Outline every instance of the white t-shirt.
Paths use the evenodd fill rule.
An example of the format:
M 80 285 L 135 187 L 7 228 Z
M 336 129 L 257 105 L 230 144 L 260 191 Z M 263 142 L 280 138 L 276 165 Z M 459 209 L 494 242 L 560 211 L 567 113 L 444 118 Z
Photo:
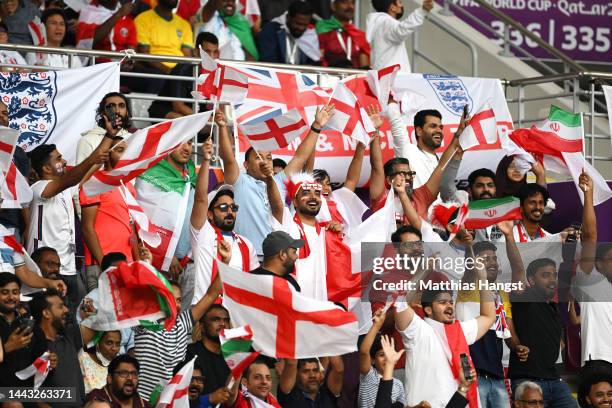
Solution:
M 442 324 L 427 318 L 424 320 L 415 314 L 411 323 L 401 334 L 406 352 L 405 378 L 404 387 L 406 391 L 406 404 L 410 406 L 416 405 L 422 401 L 428 401 L 433 408 L 444 408 L 453 395 L 457 390 L 459 383 L 453 376 L 450 362 L 441 339 L 436 333 L 433 326 Z M 478 326 L 476 319 L 460 322 L 468 345 L 473 344 L 477 339 Z
M 0 63 L 7 64 L 26 65 L 26 62 L 22 55 L 16 51 L 6 50 L 0 50 Z M 4 68 L 8 71 L 13 71 L 17 70 L 17 68 Z
M 50 180 L 41 180 L 32 185 L 33 197 L 30 207 L 30 226 L 27 239 L 27 252 L 31 253 L 38 248 L 46 246 L 56 249 L 61 261 L 60 275 L 76 275 L 75 254 L 75 218 L 72 197 L 77 190 L 76 186 L 65 190 L 51 198 L 45 199 L 40 196 Z
M 226 59 L 244 61 L 245 59 L 245 54 L 240 41 L 237 36 L 233 33 L 225 23 L 217 11 L 216 11 L 209 21 L 203 24 L 199 31 L 200 32 L 209 32 L 214 34 L 217 36 L 219 43 L 220 59 Z M 206 1 L 201 4 L 206 5 Z
M 590 274 L 585 273 L 578 266 L 572 290 L 574 298 L 579 302 L 581 321 L 581 342 L 582 346 L 581 365 L 590 360 L 602 360 L 612 363 L 612 283 L 602 274 L 594 268 Z
M 192 305 L 197 303 L 204 295 L 208 289 L 211 283 L 212 273 L 212 262 L 217 254 L 217 245 L 216 232 L 207 219 L 201 230 L 196 230 L 190 223 L 190 234 L 192 253 L 195 270 L 195 274 L 194 295 L 192 301 Z M 232 253 L 229 265 L 236 269 L 243 270 L 243 262 L 239 244 L 234 235 L 228 234 L 222 234 L 224 240 L 232 244 Z M 236 237 L 241 240 L 247 245 L 249 253 L 249 261 L 248 270 L 250 271 L 259 267 L 259 262 L 254 247 L 250 241 L 243 236 L 235 234 Z
M 532 239 L 527 232 L 521 222 L 513 227 L 513 233 L 515 242 L 519 243 L 526 242 L 530 242 L 542 239 L 548 237 L 553 235 L 541 228 L 540 229 L 542 236 L 538 238 Z M 547 239 L 546 241 L 551 241 Z
M 310 251 L 310 256 L 298 260 L 295 265 L 295 271 L 296 279 L 301 289 L 301 293 L 305 296 L 319 300 L 327 301 L 326 268 L 326 259 L 325 228 L 321 228 L 318 234 L 316 227 L 303 224 L 304 232 Z M 273 231 L 285 231 L 295 239 L 300 239 L 300 230 L 298 225 L 293 219 L 292 215 L 287 207 L 284 207 L 283 221 L 281 224 L 270 214 L 270 222 Z
M 59 68 L 79 68 L 83 66 L 83 64 L 79 56 L 74 56 L 71 61 L 70 55 L 54 54 L 31 53 L 27 53 L 26 58 L 28 65 L 32 65 L 45 66 Z

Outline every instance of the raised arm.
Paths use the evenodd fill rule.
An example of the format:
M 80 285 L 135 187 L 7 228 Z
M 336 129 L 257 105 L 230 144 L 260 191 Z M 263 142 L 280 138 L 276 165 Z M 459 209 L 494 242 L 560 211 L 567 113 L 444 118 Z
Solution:
M 194 321 L 199 321 L 204 314 L 210 307 L 219 297 L 221 290 L 221 285 L 222 287 L 220 276 L 221 275 L 217 274 L 216 278 L 211 284 L 204 296 L 194 305 L 193 305 L 191 310 Z
M 353 157 L 348 168 L 345 182 L 344 187 L 354 192 L 356 188 L 359 181 L 363 159 L 365 151 L 365 145 L 361 143 L 358 143 Z
M 370 162 L 371 166 L 370 185 L 369 193 L 371 202 L 380 198 L 380 196 L 385 192 L 385 178 L 383 166 L 382 150 L 380 143 L 380 134 L 378 130 L 382 122 L 378 108 L 370 105 L 366 110 L 376 128 L 377 124 L 378 127 L 370 144 Z
M 545 171 L 542 165 L 537 161 L 535 161 L 535 162 L 532 166 L 531 171 L 533 172 L 536 177 L 536 183 L 541 186 L 546 188 L 547 184 L 546 180 Z
M 130 14 L 134 6 L 134 2 L 128 2 L 122 4 L 120 8 L 109 18 L 103 23 L 95 29 L 93 42 L 95 46 L 96 45 L 107 37 L 121 18 Z
M 463 150 L 459 149 L 448 163 L 447 167 L 442 171 L 442 175 L 440 185 L 440 193 L 441 199 L 445 202 L 456 201 L 456 196 L 457 190 L 455 181 L 457 177 L 458 172 L 461 162 L 463 154 Z
M 260 161 L 259 165 L 263 175 L 265 176 L 266 190 L 272 216 L 280 223 L 282 223 L 284 208 L 284 202 L 274 178 L 274 173 L 272 163 L 269 161 Z
M 489 290 L 480 289 L 480 316 L 476 317 L 478 328 L 477 339 L 479 339 L 487 333 L 495 321 L 496 315 L 493 293 Z M 479 285 L 487 282 L 486 271 L 484 267 L 476 267 L 476 271 L 479 282 Z
M 320 131 L 323 128 L 334 113 L 334 104 L 328 104 L 316 112 L 315 119 L 309 132 L 304 140 L 300 144 L 296 150 L 294 157 L 289 162 L 284 170 L 287 175 L 299 172 L 303 169 L 312 153 L 314 152 Z M 314 132 L 312 128 L 318 129 Z
M 204 6 L 202 9 L 201 13 L 202 21 L 205 23 L 209 21 L 213 16 L 215 12 L 219 7 L 221 3 L 221 0 L 209 0 Z
M 526 275 L 524 266 L 521 255 L 514 238 L 513 230 L 514 222 L 512 221 L 503 221 L 497 224 L 497 225 L 502 233 L 503 233 L 506 244 L 506 250 L 511 268 L 511 279 L 512 283 L 526 283 Z
M 370 354 L 370 350 L 378 332 L 379 332 L 385 320 L 386 314 L 382 309 L 378 309 L 375 313 L 373 318 L 374 320 L 371 327 L 362 341 L 359 350 L 359 365 L 360 373 L 363 375 L 367 374 L 372 367 Z
M 344 367 L 343 360 L 341 356 L 335 356 L 333 357 L 329 357 L 329 368 L 328 366 L 329 373 L 327 379 L 327 385 L 332 394 L 336 395 L 340 395 L 342 389 L 343 381 Z
M 406 183 L 405 178 L 400 176 L 396 176 L 392 181 L 393 186 L 395 194 L 397 195 L 401 203 L 404 214 L 408 220 L 409 224 L 420 231 L 423 223 L 421 218 L 412 204 L 407 194 L 406 189 Z
M 395 157 L 403 157 L 407 158 L 407 149 L 409 149 L 411 144 L 407 128 L 402 118 L 399 104 L 393 101 L 388 104 L 387 115 L 390 125 Z
M 583 215 L 583 221 L 581 237 L 582 246 L 582 250 L 580 262 L 580 269 L 585 273 L 589 274 L 593 270 L 596 252 L 597 240 L 597 229 L 596 216 L 594 208 L 593 193 L 593 179 L 583 170 L 579 178 L 579 186 L 582 191 L 584 196 Z
M 392 42 L 397 43 L 406 41 L 409 35 L 415 31 L 419 26 L 423 24 L 426 15 L 433 7 L 433 0 L 424 0 L 422 7 L 416 10 L 398 24 L 394 25 L 390 30 L 386 31 L 386 38 Z
M 215 114 L 215 122 L 218 126 L 219 152 L 220 158 L 222 159 L 224 167 L 224 178 L 226 183 L 234 185 L 240 174 L 240 169 L 234 153 L 234 150 L 232 146 L 226 120 L 224 113 L 219 110 Z
M 296 382 L 297 372 L 297 360 L 293 359 L 285 359 L 285 364 L 279 379 L 279 391 L 285 394 L 289 394 L 294 387 Z
M 211 159 L 213 148 L 212 140 L 208 139 L 202 146 L 202 164 L 198 174 L 196 187 L 193 206 L 191 215 L 190 222 L 194 229 L 199 230 L 203 227 L 207 217 L 208 211 L 208 196 L 209 174 L 210 159 Z

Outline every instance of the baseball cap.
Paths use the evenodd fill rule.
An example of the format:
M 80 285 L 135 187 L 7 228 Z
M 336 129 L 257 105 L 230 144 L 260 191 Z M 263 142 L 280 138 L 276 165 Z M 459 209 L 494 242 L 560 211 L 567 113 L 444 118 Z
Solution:
M 304 241 L 300 239 L 294 239 L 287 233 L 283 231 L 274 231 L 266 236 L 263 242 L 262 247 L 264 257 L 272 256 L 278 254 L 281 250 L 285 250 L 289 248 L 300 248 L 304 246 Z
M 212 207 L 215 201 L 217 196 L 224 191 L 228 191 L 232 193 L 230 194 L 229 194 L 233 199 L 234 195 L 234 188 L 232 185 L 226 184 L 222 184 L 214 190 L 209 193 L 208 196 L 209 209 Z

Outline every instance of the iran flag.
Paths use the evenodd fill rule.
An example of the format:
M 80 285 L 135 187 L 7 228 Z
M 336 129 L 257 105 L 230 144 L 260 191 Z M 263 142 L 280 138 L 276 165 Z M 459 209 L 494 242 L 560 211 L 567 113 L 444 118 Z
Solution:
M 469 203 L 469 214 L 464 224 L 466 229 L 482 229 L 506 220 L 519 220 L 522 218 L 520 208 L 520 200 L 512 196 L 496 199 L 486 199 L 471 201 Z
M 251 145 L 255 150 L 262 151 L 274 151 L 286 147 L 295 139 L 308 131 L 308 126 L 297 109 L 293 109 L 282 115 L 279 115 L 274 117 L 252 125 L 239 125 L 239 129 L 248 139 Z
M 34 376 L 34 389 L 38 389 L 44 382 L 47 377 L 50 370 L 49 352 L 47 350 L 39 357 L 29 366 L 19 371 L 15 372 L 15 374 L 20 380 L 24 380 Z
M 586 161 L 583 154 L 584 144 L 584 131 L 581 113 L 574 114 L 552 105 L 547 119 L 534 125 L 529 129 L 518 129 L 510 134 L 510 139 L 517 145 L 541 160 L 546 170 L 569 176 L 573 179 L 582 202 L 584 202 L 583 192 L 578 185 L 578 179 L 583 169 L 593 179 L 594 189 L 594 205 L 600 204 L 612 197 L 612 192 L 601 174 L 590 164 Z
M 138 325 L 155 330 L 163 328 L 170 330 L 174 325 L 176 318 L 176 304 L 170 284 L 155 268 L 145 262 L 137 261 L 129 264 L 122 263 L 103 272 L 99 279 L 99 304 L 97 312 L 83 321 L 83 325 L 97 331 L 107 331 L 133 327 Z M 156 322 L 164 318 L 163 326 Z
M 226 362 L 231 371 L 232 377 L 236 380 L 240 379 L 245 369 L 259 356 L 259 352 L 252 351 L 253 337 L 253 333 L 249 325 L 230 329 L 223 329 L 219 336 L 221 347 L 221 351 Z
M 229 311 L 234 325 L 250 325 L 253 333 L 253 346 L 264 355 L 280 358 L 288 358 L 292 359 L 342 355 L 356 350 L 357 332 L 357 320 L 353 314 L 345 311 L 333 303 L 305 297 L 291 287 L 288 281 L 280 277 L 274 276 L 247 274 L 219 262 L 219 272 L 223 284 L 224 304 Z
M 0 73 L 3 82 L 12 85 L 2 91 L 2 101 L 8 106 L 10 127 L 20 131 L 19 144 L 24 150 L 29 151 L 41 144 L 54 144 L 71 166 L 75 161 L 77 144 L 81 133 L 96 127 L 96 110 L 101 100 L 107 93 L 119 91 L 119 63 L 113 62 L 83 68 L 22 74 L 18 73 Z
M 196 357 L 193 358 L 193 359 L 183 366 L 177 374 L 173 376 L 167 385 L 162 390 L 155 408 L 173 407 L 171 408 L 189 408 L 190 406 L 188 393 Z

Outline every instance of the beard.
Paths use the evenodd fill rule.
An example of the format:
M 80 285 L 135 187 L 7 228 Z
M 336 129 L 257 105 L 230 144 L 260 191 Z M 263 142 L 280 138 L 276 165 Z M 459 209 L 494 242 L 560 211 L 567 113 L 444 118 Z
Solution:
M 400 12 L 396 15 L 396 19 L 399 20 L 403 17 L 404 13 L 404 8 L 402 5 L 402 8 Z
M 214 219 L 216 227 L 225 232 L 229 232 L 233 231 L 235 224 L 235 217 L 232 217 L 232 220 L 230 224 L 228 224 L 224 221 L 229 218 L 225 217 L 227 218 L 219 219 Z
M 294 273 L 295 269 L 295 262 L 291 262 L 293 263 L 288 263 L 283 265 L 285 269 L 286 274 L 289 274 Z

